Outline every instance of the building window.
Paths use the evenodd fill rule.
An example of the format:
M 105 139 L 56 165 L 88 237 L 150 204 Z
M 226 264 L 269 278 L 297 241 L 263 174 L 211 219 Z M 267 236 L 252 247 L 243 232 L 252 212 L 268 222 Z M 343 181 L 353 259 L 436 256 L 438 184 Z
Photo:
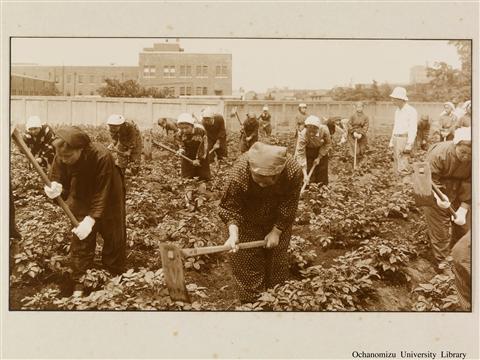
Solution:
M 202 74 L 202 67 L 201 65 L 197 65 L 196 68 L 196 76 L 201 76 Z
M 57 74 L 55 77 L 55 83 L 59 83 L 59 77 Z
M 155 77 L 156 73 L 156 69 L 155 66 L 145 65 L 144 68 L 144 77 Z M 123 77 L 123 72 L 122 74 L 122 79 Z
M 169 93 L 171 96 L 175 96 L 175 89 L 174 87 L 170 87 L 169 89 Z
M 196 87 L 196 95 L 202 95 L 202 87 Z
M 95 77 L 92 75 L 90 75 L 90 82 L 91 84 L 95 83 Z
M 202 68 L 202 76 L 208 76 L 208 66 L 205 66 L 205 64 Z
M 78 75 L 78 81 L 79 83 L 83 83 L 83 75 Z
M 69 74 L 67 74 L 67 79 L 66 77 L 67 82 L 66 80 L 67 83 L 71 83 L 71 75 Z
M 66 94 L 67 96 L 71 96 L 71 94 L 68 90 Z
M 217 77 L 221 76 L 221 66 L 216 66 L 216 75 Z
M 228 76 L 227 71 L 227 66 L 223 65 L 222 68 L 222 76 Z
M 180 67 L 179 76 L 184 76 L 182 77 L 186 76 L 186 66 L 182 65 Z
M 189 85 L 187 88 L 186 86 L 186 94 L 187 96 L 191 96 L 192 94 L 192 89 Z
M 175 77 L 175 70 L 176 72 L 175 66 L 173 66 L 165 65 L 163 71 L 164 77 Z
M 218 96 L 222 96 L 223 95 L 223 91 L 221 90 L 215 90 L 215 95 Z
M 185 87 L 183 86 L 181 87 L 180 88 L 180 96 L 184 96 L 185 94 Z
M 186 76 L 187 76 L 191 77 L 192 75 L 192 67 L 190 66 L 186 66 Z
M 208 93 L 208 92 L 207 89 L 208 91 L 207 87 L 203 87 L 202 95 L 207 95 Z
M 48 75 L 48 79 L 51 80 L 51 74 L 49 71 Z M 25 76 L 25 73 L 24 74 Z

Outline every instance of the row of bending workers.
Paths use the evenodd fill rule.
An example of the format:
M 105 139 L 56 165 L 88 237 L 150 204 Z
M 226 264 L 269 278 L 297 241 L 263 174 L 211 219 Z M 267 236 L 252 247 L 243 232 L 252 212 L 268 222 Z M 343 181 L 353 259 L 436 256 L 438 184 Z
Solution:
M 294 156 L 289 155 L 286 148 L 258 142 L 258 132 L 262 126 L 262 119 L 248 113 L 241 133 L 242 155 L 236 161 L 228 178 L 220 205 L 220 215 L 229 230 L 228 244 L 235 250 L 238 242 L 266 239 L 267 248 L 236 251 L 231 254 L 233 272 L 241 301 L 251 301 L 257 293 L 286 279 L 286 254 L 303 181 L 311 171 L 310 182 L 328 185 L 328 155 L 332 145 L 331 136 L 337 125 L 306 113 L 306 105 L 301 103 L 296 121 L 297 127 Z M 50 168 L 51 187 L 44 187 L 48 198 L 62 196 L 67 202 L 80 223 L 72 232 L 71 254 L 74 277 L 78 278 L 93 262 L 97 232 L 101 234 L 104 240 L 102 259 L 104 266 L 114 273 L 122 272 L 125 260 L 125 177 L 128 167 L 134 176 L 140 166 L 138 155 L 141 151 L 141 134 L 135 124 L 119 115 L 111 115 L 107 121 L 112 137 L 111 151 L 100 144 L 94 142 L 80 129 L 70 126 L 60 128 L 55 132 L 35 118 L 29 119 L 25 136 L 31 149 L 39 148 L 35 136 L 40 134 L 46 151 L 36 152 L 39 162 Z M 459 280 L 459 292 L 465 294 L 466 276 L 470 274 L 466 249 L 470 246 L 471 162 L 471 127 L 466 127 L 471 104 L 466 110 L 451 140 L 445 139 L 430 146 L 427 155 L 433 180 L 448 198 L 448 202 L 439 199 L 431 206 L 423 208 L 428 227 L 428 235 L 436 261 L 440 264 L 451 254 L 454 258 L 454 272 Z M 183 177 L 197 177 L 201 180 L 211 179 L 209 164 L 216 158 L 224 158 L 227 154 L 225 122 L 222 116 L 206 108 L 201 122 L 195 121 L 191 114 L 180 114 L 175 125 L 178 129 L 174 138 L 180 153 L 192 161 L 182 159 L 181 172 Z M 419 123 L 416 110 L 409 104 L 405 88 L 395 88 L 390 96 L 396 108 L 390 146 L 393 150 L 395 172 L 400 176 L 408 176 L 410 151 L 414 148 Z M 356 148 L 360 160 L 365 153 L 369 120 L 363 111 L 363 103 L 356 103 L 354 114 L 341 125 L 351 149 Z M 453 219 L 446 209 L 451 206 L 455 209 L 456 215 Z M 468 296 L 462 299 L 468 303 Z

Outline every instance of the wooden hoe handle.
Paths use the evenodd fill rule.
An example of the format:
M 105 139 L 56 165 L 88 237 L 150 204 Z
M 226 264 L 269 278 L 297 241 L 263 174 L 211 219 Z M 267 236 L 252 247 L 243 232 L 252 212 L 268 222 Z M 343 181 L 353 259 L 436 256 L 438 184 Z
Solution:
M 21 136 L 16 128 L 12 131 L 12 137 L 15 142 L 20 149 L 26 156 L 29 161 L 33 166 L 42 179 L 45 184 L 49 187 L 52 185 L 49 179 L 30 151 L 28 147 Z M 72 223 L 76 228 L 79 224 L 77 220 L 63 199 L 60 196 L 55 199 L 60 206 L 64 211 L 69 218 Z
M 231 247 L 227 245 L 221 245 L 219 246 L 214 246 L 197 248 L 185 249 L 181 250 L 184 257 L 189 257 L 223 252 L 231 250 Z M 266 245 L 266 240 L 260 240 L 258 241 L 249 242 L 243 243 L 239 243 L 238 246 L 239 249 L 246 249 L 258 247 L 262 247 Z
M 182 154 L 178 154 L 175 150 L 159 142 L 152 140 L 152 144 L 153 144 L 166 150 L 184 159 L 193 164 L 193 160 L 189 158 Z

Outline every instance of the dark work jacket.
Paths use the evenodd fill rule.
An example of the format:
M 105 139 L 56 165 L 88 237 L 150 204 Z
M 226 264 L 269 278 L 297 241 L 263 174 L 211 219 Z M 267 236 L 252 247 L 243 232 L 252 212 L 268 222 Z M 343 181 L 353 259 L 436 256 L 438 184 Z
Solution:
M 432 176 L 432 180 L 447 196 L 452 204 L 459 205 L 460 202 L 471 203 L 471 184 L 472 162 L 462 162 L 457 158 L 455 150 L 455 144 L 451 141 L 446 141 L 435 144 L 431 146 L 427 155 L 427 161 L 429 162 Z
M 208 141 L 208 150 L 210 151 L 219 139 L 220 151 L 220 156 L 227 156 L 226 132 L 225 121 L 222 115 L 218 114 L 215 114 L 213 119 L 214 119 L 212 126 L 207 124 L 202 119 L 202 124 L 206 130 Z
M 78 161 L 72 165 L 67 165 L 63 163 L 55 156 L 51 171 L 51 180 L 61 183 L 63 187 L 62 198 L 64 198 L 75 216 L 81 218 L 88 215 L 96 219 L 113 218 L 120 207 L 124 206 L 125 198 L 123 179 L 119 169 L 115 164 L 114 160 L 110 152 L 102 145 L 98 143 L 90 143 L 83 151 Z

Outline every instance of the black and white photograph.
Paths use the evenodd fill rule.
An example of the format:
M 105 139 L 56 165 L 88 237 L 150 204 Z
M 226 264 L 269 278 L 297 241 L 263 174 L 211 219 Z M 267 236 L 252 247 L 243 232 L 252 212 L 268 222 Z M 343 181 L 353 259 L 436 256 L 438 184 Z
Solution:
M 147 310 L 232 311 L 471 311 L 471 220 L 472 136 L 471 129 L 472 45 L 470 40 L 291 39 L 93 38 L 11 38 L 11 47 L 10 266 L 9 310 Z
M 480 359 L 478 210 L 479 138 L 478 120 L 480 3 L 472 1 L 327 1 L 215 0 L 187 1 L 76 0 L 72 1 L 0 0 L 0 166 L 0 192 L 4 206 L 0 207 L 0 359 L 375 359 L 430 360 Z

